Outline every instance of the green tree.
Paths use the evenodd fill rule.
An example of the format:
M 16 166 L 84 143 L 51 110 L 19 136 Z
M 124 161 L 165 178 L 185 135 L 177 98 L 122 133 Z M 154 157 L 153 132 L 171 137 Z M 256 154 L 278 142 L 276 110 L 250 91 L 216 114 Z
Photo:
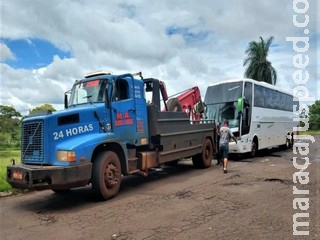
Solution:
M 29 114 L 32 114 L 38 112 L 50 112 L 48 111 L 53 112 L 57 110 L 50 104 L 46 103 L 41 105 L 37 107 L 36 107 L 31 110 L 29 110 Z
M 270 46 L 274 38 L 273 36 L 269 37 L 266 41 L 260 36 L 260 41 L 257 42 L 255 41 L 250 42 L 248 47 L 245 52 L 247 56 L 244 61 L 243 66 L 246 66 L 244 77 L 254 79 L 260 81 L 266 82 L 270 84 L 276 85 L 277 79 L 277 74 L 276 70 L 272 67 L 271 62 L 267 60 L 267 58 Z
M 22 116 L 20 112 L 19 112 L 15 109 L 13 107 L 4 105 L 0 105 L 0 116 L 4 116 L 10 118 L 18 118 Z
M 19 145 L 20 141 L 21 131 L 21 114 L 17 110 L 10 106 L 2 105 L 0 105 L 0 145 L 3 146 L 10 147 L 14 145 Z
M 320 130 L 320 100 L 317 100 L 314 104 L 309 107 L 309 129 L 312 130 Z

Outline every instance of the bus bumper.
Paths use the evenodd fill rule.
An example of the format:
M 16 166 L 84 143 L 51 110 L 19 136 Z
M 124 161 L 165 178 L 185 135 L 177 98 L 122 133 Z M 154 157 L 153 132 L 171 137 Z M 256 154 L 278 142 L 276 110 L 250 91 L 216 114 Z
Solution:
M 244 151 L 244 149 L 240 149 L 240 145 L 235 143 L 236 142 L 230 142 L 229 145 L 229 153 L 243 153 Z
M 89 183 L 91 178 L 92 167 L 92 163 L 85 163 L 75 166 L 42 166 L 21 164 L 8 166 L 7 169 L 7 180 L 10 185 L 15 188 L 28 189 L 42 190 L 47 189 L 68 189 L 74 187 L 78 187 L 83 186 Z

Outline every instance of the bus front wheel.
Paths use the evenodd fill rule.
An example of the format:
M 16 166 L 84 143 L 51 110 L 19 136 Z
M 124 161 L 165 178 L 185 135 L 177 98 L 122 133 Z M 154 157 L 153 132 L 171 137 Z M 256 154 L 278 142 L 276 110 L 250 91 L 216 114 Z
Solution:
M 255 139 L 252 141 L 251 148 L 251 157 L 254 158 L 256 156 L 258 148 L 258 143 L 257 139 Z

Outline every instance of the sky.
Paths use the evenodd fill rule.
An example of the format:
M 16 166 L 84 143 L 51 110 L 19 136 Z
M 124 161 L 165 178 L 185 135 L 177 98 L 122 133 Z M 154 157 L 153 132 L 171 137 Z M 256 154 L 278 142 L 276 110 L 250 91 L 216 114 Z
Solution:
M 308 94 L 316 100 L 320 99 L 320 69 L 319 65 L 320 51 L 320 3 L 316 0 L 258 0 L 254 1 L 242 0 L 196 0 L 164 0 L 160 1 L 126 0 L 54 0 L 50 1 L 34 0 L 0 0 L 0 105 L 10 105 L 25 116 L 29 110 L 45 103 L 50 103 L 58 110 L 63 109 L 64 93 L 70 89 L 75 80 L 83 78 L 86 73 L 98 70 L 111 71 L 115 74 L 142 72 L 144 78 L 150 77 L 159 79 L 165 82 L 169 96 L 198 85 L 204 98 L 207 87 L 216 82 L 243 77 L 245 69 L 242 64 L 246 56 L 245 52 L 250 41 L 258 41 L 260 36 L 266 39 L 273 35 L 274 41 L 270 48 L 268 58 L 278 75 L 277 86 L 290 93 L 299 86 L 304 87 L 304 91 L 300 90 L 297 94 L 301 96 Z M 305 52 L 295 52 L 293 41 L 289 41 L 290 37 L 298 37 L 307 39 L 308 46 L 301 41 L 295 45 L 300 49 L 307 47 Z M 301 69 L 301 79 L 309 79 L 305 84 L 293 81 L 300 76 L 294 73 Z M 307 63 L 304 67 L 297 67 L 298 62 Z M 294 26 L 294 21 L 301 23 L 301 27 Z M 301 54 L 301 60 L 295 55 Z

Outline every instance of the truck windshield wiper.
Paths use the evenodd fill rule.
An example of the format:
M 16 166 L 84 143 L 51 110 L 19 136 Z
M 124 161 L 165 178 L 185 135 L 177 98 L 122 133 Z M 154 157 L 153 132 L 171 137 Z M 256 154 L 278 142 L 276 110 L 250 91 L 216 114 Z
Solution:
M 92 95 L 88 95 L 82 98 L 87 98 L 90 103 L 92 104 L 93 103 L 91 97 L 92 99 Z

